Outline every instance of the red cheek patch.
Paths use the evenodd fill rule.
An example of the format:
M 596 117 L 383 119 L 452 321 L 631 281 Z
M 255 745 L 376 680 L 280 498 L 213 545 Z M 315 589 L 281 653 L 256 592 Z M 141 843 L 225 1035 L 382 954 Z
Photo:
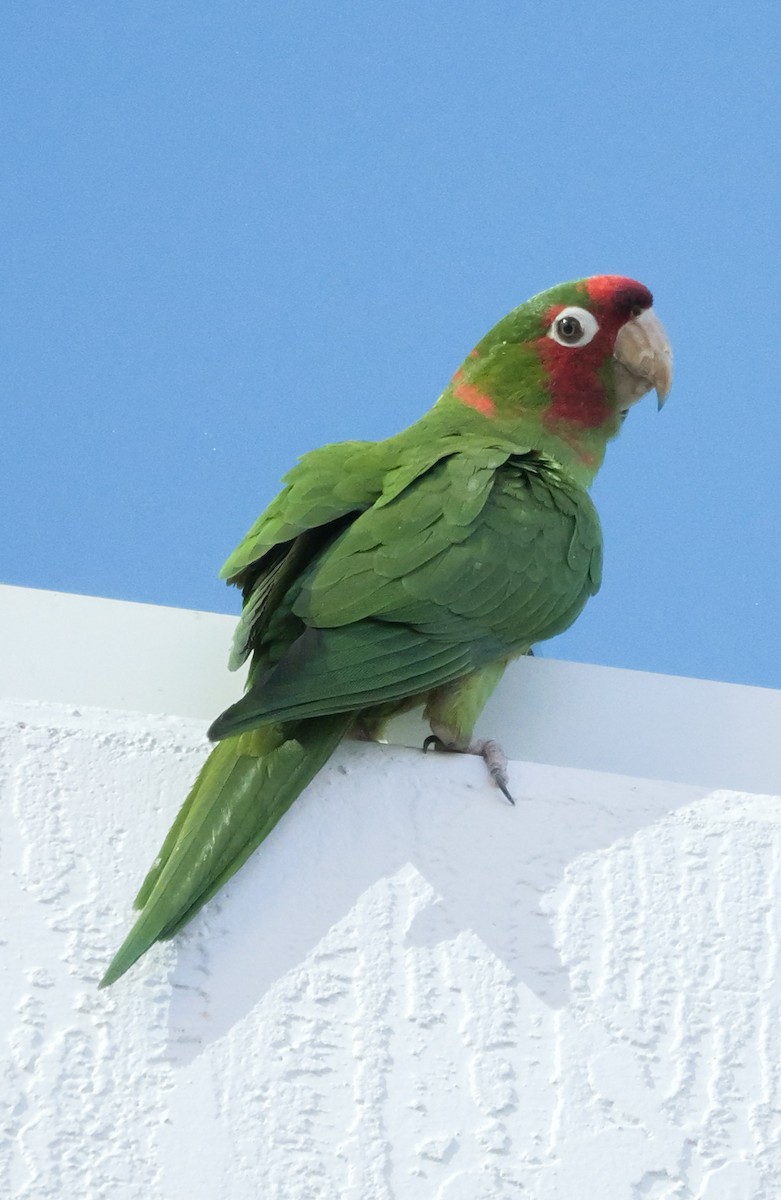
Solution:
M 595 428 L 603 424 L 611 414 L 599 370 L 608 352 L 604 342 L 604 336 L 601 332 L 588 344 L 580 348 L 562 346 L 549 337 L 540 338 L 537 344 L 539 355 L 546 372 L 552 402 L 544 417 L 545 423 L 551 427 L 562 421 L 584 428 Z
M 463 380 L 463 372 L 460 368 L 453 377 L 453 393 L 460 400 L 485 416 L 494 416 L 496 411 L 495 405 L 491 397 L 481 391 L 475 385 Z

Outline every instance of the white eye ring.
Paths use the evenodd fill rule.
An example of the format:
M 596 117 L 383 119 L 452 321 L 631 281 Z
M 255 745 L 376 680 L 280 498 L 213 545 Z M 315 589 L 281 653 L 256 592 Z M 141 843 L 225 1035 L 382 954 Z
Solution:
M 546 335 L 561 345 L 572 348 L 586 345 L 590 342 L 599 330 L 599 325 L 592 313 L 578 306 L 568 306 L 559 313 L 552 323 Z

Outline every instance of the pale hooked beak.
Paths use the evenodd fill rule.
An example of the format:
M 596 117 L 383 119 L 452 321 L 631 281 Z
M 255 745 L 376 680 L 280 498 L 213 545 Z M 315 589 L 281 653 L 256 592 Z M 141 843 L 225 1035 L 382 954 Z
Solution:
M 620 411 L 625 415 L 629 407 L 654 387 L 657 393 L 659 410 L 663 406 L 672 385 L 672 351 L 664 328 L 652 309 L 648 309 L 626 322 L 617 335 L 614 347 L 614 378 Z

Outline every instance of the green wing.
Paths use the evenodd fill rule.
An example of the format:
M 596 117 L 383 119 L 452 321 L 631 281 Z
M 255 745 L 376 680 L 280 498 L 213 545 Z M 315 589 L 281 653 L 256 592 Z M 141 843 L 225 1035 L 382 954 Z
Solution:
M 496 659 L 525 652 L 531 645 L 567 628 L 599 585 L 602 540 L 596 513 L 587 494 L 533 454 L 514 454 L 495 445 L 479 445 L 441 459 L 389 500 L 382 499 L 355 519 L 301 576 L 289 612 L 300 623 L 301 633 L 269 671 L 257 674 L 246 696 L 215 722 L 209 734 L 219 738 L 271 721 L 349 711 L 418 694 L 458 678 Z
M 343 528 L 345 520 L 369 507 L 381 493 L 383 476 L 382 444 L 363 442 L 347 442 L 329 445 L 310 452 L 284 477 L 285 487 L 258 519 L 222 568 L 221 576 L 242 587 L 245 604 L 235 633 L 229 665 L 232 670 L 238 668 L 252 651 L 262 646 L 264 633 L 280 602 L 303 569 Z
M 285 487 L 266 509 L 224 565 L 220 575 L 243 589 L 244 605 L 234 638 L 229 667 L 236 670 L 252 652 L 261 664 L 277 655 L 279 639 L 290 640 L 288 624 L 278 630 L 267 646 L 265 642 L 267 631 L 280 605 L 286 613 L 285 597 L 308 565 L 321 554 L 356 516 L 375 505 L 387 505 L 442 458 L 450 455 L 463 439 L 451 436 L 418 440 L 409 432 L 381 443 L 349 442 L 328 445 L 306 454 L 284 478 Z
M 223 566 L 220 576 L 230 581 L 241 583 L 248 569 L 254 566 L 274 547 L 291 542 L 303 533 L 328 524 L 351 512 L 364 509 L 374 502 L 382 488 L 382 473 L 371 469 L 383 444 L 364 442 L 345 442 L 327 445 L 307 453 L 283 479 L 286 486 L 261 515 Z

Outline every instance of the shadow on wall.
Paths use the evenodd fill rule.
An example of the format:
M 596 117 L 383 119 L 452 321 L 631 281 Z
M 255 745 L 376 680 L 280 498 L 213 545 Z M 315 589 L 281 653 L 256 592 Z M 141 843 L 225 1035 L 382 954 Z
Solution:
M 512 809 L 490 783 L 480 760 L 432 755 L 404 749 L 347 744 L 339 752 L 240 873 L 177 941 L 169 1024 L 169 1053 L 176 1062 L 190 1061 L 250 1012 L 274 983 L 290 973 L 307 972 L 312 953 L 335 926 L 342 925 L 346 989 L 354 984 L 355 956 L 349 953 L 363 940 L 349 922 L 367 920 L 358 914 L 359 900 L 384 882 L 395 881 L 396 893 L 407 896 L 399 906 L 377 900 L 371 920 L 381 925 L 401 921 L 397 936 L 404 947 L 430 947 L 469 933 L 482 941 L 513 976 L 553 1009 L 568 1003 L 569 975 L 561 960 L 547 900 L 561 886 L 569 866 L 584 855 L 597 854 L 707 795 L 707 788 L 515 763 L 512 781 L 518 804 Z

